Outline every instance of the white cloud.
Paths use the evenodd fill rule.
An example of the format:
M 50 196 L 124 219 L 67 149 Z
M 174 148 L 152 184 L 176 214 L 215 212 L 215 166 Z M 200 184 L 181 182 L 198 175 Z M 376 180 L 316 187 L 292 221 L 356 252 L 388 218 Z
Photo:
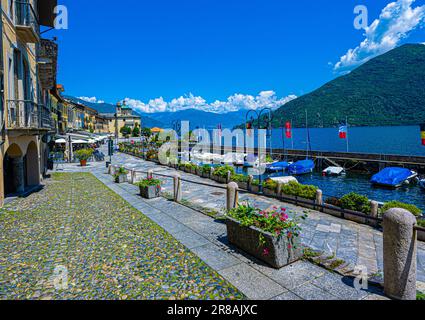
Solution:
M 87 102 L 94 103 L 103 103 L 106 101 L 101 100 L 97 100 L 97 98 L 95 97 L 77 97 L 80 99 Z
M 251 95 L 236 94 L 231 96 L 225 101 L 216 101 L 212 103 L 207 103 L 207 101 L 201 97 L 191 94 L 174 99 L 169 102 L 164 101 L 163 97 L 151 100 L 147 103 L 137 100 L 128 98 L 124 99 L 125 103 L 129 106 L 138 111 L 145 113 L 173 112 L 190 109 L 195 109 L 208 112 L 221 113 L 225 113 L 243 110 L 259 109 L 261 108 L 268 107 L 275 109 L 298 97 L 292 95 L 279 99 L 274 91 L 262 91 L 255 97 Z
M 365 39 L 360 45 L 353 49 L 349 49 L 347 53 L 341 57 L 339 62 L 335 64 L 334 70 L 338 71 L 346 71 L 355 67 L 375 57 L 395 48 L 400 42 L 408 36 L 410 32 L 422 26 L 425 20 L 425 5 L 414 7 L 412 6 L 415 0 L 398 0 L 388 4 L 382 11 L 379 18 L 374 21 L 365 31 Z

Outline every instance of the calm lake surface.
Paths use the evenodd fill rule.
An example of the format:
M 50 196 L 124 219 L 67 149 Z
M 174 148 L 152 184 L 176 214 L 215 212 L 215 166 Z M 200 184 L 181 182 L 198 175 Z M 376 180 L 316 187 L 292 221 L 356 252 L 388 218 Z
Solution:
M 420 132 L 419 126 L 402 126 L 398 127 L 357 127 L 349 128 L 349 152 L 373 153 L 378 154 L 407 155 L 425 156 L 425 147 L 421 145 Z M 327 151 L 346 152 L 346 141 L 339 138 L 338 128 L 310 128 L 311 146 L 312 150 L 319 151 Z M 293 129 L 293 141 L 285 138 L 285 148 L 299 150 L 307 150 L 307 129 Z M 272 136 L 272 142 L 273 148 L 283 149 L 283 145 L 282 130 L 274 129 Z

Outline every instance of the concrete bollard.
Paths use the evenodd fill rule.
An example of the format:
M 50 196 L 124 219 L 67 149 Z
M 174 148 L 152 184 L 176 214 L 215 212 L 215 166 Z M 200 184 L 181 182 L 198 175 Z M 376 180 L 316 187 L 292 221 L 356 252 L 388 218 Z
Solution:
M 230 183 L 231 179 L 231 175 L 232 175 L 230 171 L 228 171 L 227 174 L 226 183 Z
M 210 178 L 212 178 L 214 173 L 215 169 L 214 167 L 211 167 L 210 176 Z
M 226 201 L 227 207 L 227 211 L 229 211 L 238 207 L 239 197 L 238 192 L 239 194 L 239 189 L 237 183 L 233 182 L 232 182 L 228 184 L 227 191 L 227 197 Z
M 375 201 L 371 201 L 371 212 L 370 216 L 374 218 L 378 218 L 379 214 L 379 203 Z M 376 220 L 372 220 L 368 223 L 374 226 L 378 226 L 379 224 L 380 223 Z
M 416 224 L 416 218 L 409 211 L 402 209 L 390 209 L 384 214 L 383 221 L 384 235 L 383 233 L 384 243 L 384 293 L 391 298 L 399 300 L 416 300 L 416 283 L 417 249 L 417 233 L 413 228 Z
M 148 170 L 147 175 L 147 179 L 153 179 L 154 171 L 152 170 Z
M 111 163 L 108 167 L 108 174 L 111 175 L 112 173 L 112 165 Z
M 135 171 L 131 169 L 129 170 L 130 178 L 130 184 L 134 184 L 135 182 Z
M 318 189 L 316 193 L 316 205 L 321 206 L 323 205 L 323 191 L 319 189 Z
M 181 176 L 178 174 L 176 174 L 173 179 L 174 179 L 174 201 L 178 203 L 181 202 L 182 198 L 182 191 L 181 180 Z
M 280 182 L 278 183 L 277 192 L 277 196 L 279 196 L 279 198 L 282 194 L 282 192 L 284 184 Z

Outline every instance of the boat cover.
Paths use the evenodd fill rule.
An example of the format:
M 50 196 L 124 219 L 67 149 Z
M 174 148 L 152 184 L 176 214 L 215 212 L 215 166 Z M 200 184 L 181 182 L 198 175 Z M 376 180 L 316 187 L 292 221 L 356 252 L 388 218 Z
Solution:
M 391 186 L 395 187 L 401 185 L 405 181 L 409 179 L 413 174 L 411 170 L 403 168 L 395 167 L 388 167 L 390 168 L 386 168 L 377 174 L 372 177 L 371 182 L 374 184 L 382 185 Z
M 267 166 L 267 170 L 272 171 L 284 171 L 289 167 L 289 163 L 287 162 L 277 162 L 272 164 L 271 164 Z
M 297 175 L 311 173 L 315 167 L 314 161 L 312 160 L 310 160 L 306 159 L 308 160 L 299 161 L 292 164 L 288 167 L 288 172 L 293 175 Z

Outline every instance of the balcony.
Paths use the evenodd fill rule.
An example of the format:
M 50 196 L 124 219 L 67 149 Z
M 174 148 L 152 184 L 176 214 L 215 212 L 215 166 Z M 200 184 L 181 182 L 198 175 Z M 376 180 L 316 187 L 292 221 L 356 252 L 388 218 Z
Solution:
M 12 100 L 8 100 L 7 103 L 8 112 L 7 121 L 7 130 L 48 130 L 52 129 L 52 120 L 50 112 L 47 108 L 37 105 L 34 101 Z
M 38 43 L 40 39 L 39 36 L 39 25 L 37 15 L 33 8 L 31 4 L 26 2 L 20 1 L 15 1 L 15 25 L 17 34 L 20 39 L 25 43 Z

